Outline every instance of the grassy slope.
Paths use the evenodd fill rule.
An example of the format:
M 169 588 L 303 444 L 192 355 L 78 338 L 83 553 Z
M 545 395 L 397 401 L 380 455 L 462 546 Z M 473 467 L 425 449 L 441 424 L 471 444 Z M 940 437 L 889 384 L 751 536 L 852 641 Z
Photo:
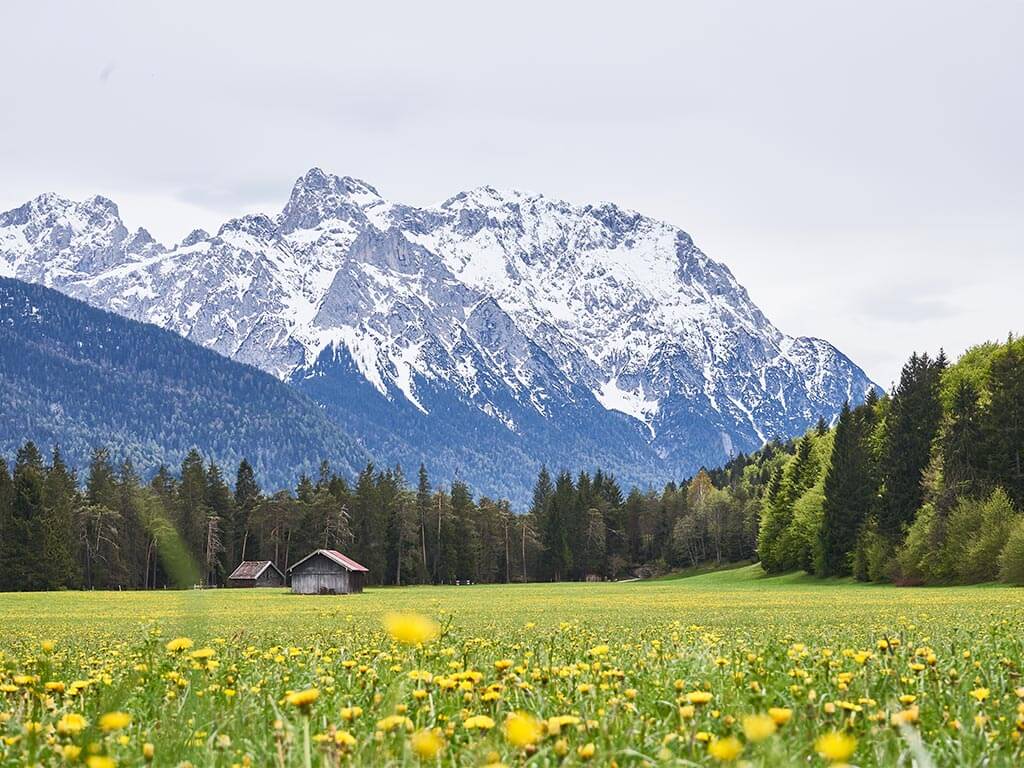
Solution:
M 390 610 L 417 610 L 451 618 L 464 629 L 496 631 L 532 621 L 545 628 L 573 619 L 608 632 L 626 633 L 637 626 L 678 621 L 682 626 L 699 625 L 722 635 L 785 637 L 792 634 L 808 639 L 829 636 L 849 645 L 892 630 L 906 621 L 949 635 L 1024 610 L 1024 590 L 998 586 L 910 589 L 839 581 L 823 582 L 798 574 L 767 578 L 757 565 L 678 580 L 603 584 L 546 584 L 376 589 L 354 597 L 303 597 L 276 590 L 227 590 L 194 592 L 0 594 L 0 611 L 5 627 L 0 647 L 34 638 L 114 635 L 129 637 L 154 623 L 202 637 L 229 636 L 237 632 L 283 642 L 300 642 L 304 630 L 354 623 L 377 630 L 383 613 Z

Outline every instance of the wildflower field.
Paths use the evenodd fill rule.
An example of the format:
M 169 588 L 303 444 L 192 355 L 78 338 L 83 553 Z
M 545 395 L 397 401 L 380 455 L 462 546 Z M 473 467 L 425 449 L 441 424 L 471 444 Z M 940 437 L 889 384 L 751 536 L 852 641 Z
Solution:
M 347 597 L 301 597 L 279 590 L 134 593 L 0 594 L 0 765 L 166 766 L 593 765 L 1018 765 L 1024 763 L 1024 653 L 1024 590 L 1000 587 L 913 589 L 811 581 L 797 576 L 763 578 L 755 567 L 685 579 L 649 582 L 378 589 Z

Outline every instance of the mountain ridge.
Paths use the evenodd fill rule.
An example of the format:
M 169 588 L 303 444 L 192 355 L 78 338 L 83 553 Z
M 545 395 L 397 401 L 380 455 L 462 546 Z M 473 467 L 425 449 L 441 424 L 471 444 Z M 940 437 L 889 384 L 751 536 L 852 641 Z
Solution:
M 297 180 L 280 215 L 253 214 L 231 218 L 213 235 L 198 230 L 171 248 L 157 243 L 142 229 L 129 234 L 111 201 L 96 196 L 80 204 L 45 195 L 0 216 L 0 273 L 51 286 L 103 308 L 169 329 L 233 359 L 252 364 L 315 395 L 346 430 L 365 420 L 346 411 L 358 406 L 323 382 L 337 376 L 337 387 L 353 387 L 353 370 L 383 398 L 375 410 L 406 410 L 432 420 L 437 440 L 411 440 L 395 454 L 376 451 L 392 440 L 372 433 L 395 420 L 382 412 L 354 434 L 382 460 L 426 461 L 446 442 L 500 425 L 511 434 L 480 448 L 473 481 L 487 491 L 486 455 L 510 450 L 533 471 L 540 462 L 577 464 L 594 455 L 574 445 L 605 432 L 617 438 L 603 453 L 615 467 L 646 483 L 677 477 L 758 447 L 771 437 L 796 435 L 820 417 L 832 420 L 845 399 L 858 402 L 873 384 L 859 368 L 825 340 L 787 336 L 770 323 L 725 265 L 706 256 L 680 228 L 610 203 L 578 205 L 532 193 L 478 186 L 426 209 L 389 201 L 366 181 L 312 169 Z M 454 456 L 442 471 L 455 475 L 459 462 Z M 456 423 L 446 423 L 448 411 L 460 413 Z
M 108 447 L 115 462 L 131 460 L 137 470 L 148 474 L 165 464 L 176 468 L 193 446 L 231 475 L 242 458 L 248 458 L 264 487 L 289 487 L 301 472 L 314 476 L 323 458 L 345 475 L 354 476 L 371 457 L 322 412 L 320 405 L 262 371 L 230 360 L 181 338 L 178 334 L 101 310 L 54 290 L 14 279 L 0 277 L 0 401 L 4 406 L 0 420 L 0 455 L 13 455 L 26 440 L 34 440 L 43 452 L 58 444 L 70 466 L 85 470 L 93 448 Z

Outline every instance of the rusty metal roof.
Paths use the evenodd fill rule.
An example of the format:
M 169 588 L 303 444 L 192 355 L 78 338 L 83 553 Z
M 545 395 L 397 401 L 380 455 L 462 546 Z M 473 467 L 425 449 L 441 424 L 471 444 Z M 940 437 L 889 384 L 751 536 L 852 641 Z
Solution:
M 268 567 L 272 568 L 280 573 L 280 571 L 271 560 L 262 560 L 258 561 L 244 561 L 238 565 L 228 578 L 236 580 L 256 580 L 266 571 Z
M 302 563 L 314 556 L 320 554 L 326 557 L 330 560 L 350 571 L 359 572 L 369 572 L 367 568 L 339 552 L 335 550 L 322 549 L 318 549 L 308 555 L 297 562 L 288 569 L 289 573 Z

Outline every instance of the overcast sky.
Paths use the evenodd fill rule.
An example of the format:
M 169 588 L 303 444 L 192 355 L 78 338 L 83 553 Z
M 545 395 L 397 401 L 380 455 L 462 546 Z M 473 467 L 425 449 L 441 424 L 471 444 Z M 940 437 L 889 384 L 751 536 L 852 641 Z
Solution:
M 116 200 L 129 227 L 144 226 L 165 243 L 177 241 L 197 226 L 215 230 L 226 218 L 255 210 L 279 212 L 295 179 L 311 166 L 368 180 L 390 199 L 426 205 L 481 184 L 535 191 L 580 203 L 607 200 L 680 225 L 712 257 L 727 264 L 766 314 L 786 333 L 826 337 L 887 387 L 912 349 L 958 354 L 969 344 L 1024 330 L 1020 296 L 1024 280 L 1024 2 L 669 2 L 263 3 L 186 2 L 52 3 L 35 0 L 0 5 L 0 211 L 49 190 L 77 198 L 99 193 Z

